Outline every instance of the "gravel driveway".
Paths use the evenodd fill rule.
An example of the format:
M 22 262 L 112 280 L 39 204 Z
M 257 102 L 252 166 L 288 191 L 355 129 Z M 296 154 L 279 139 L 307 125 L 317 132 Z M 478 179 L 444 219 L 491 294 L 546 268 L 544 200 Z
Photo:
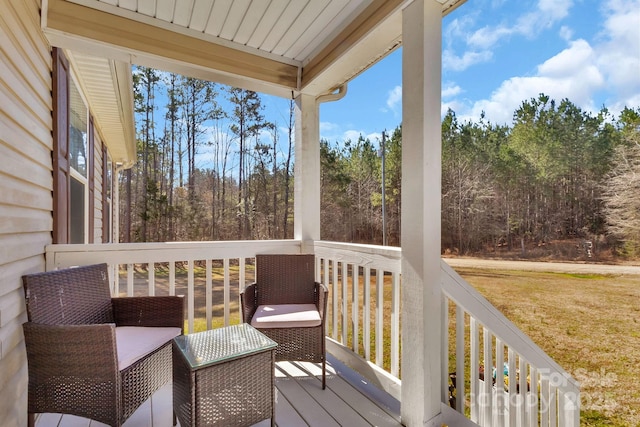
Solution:
M 443 258 L 449 265 L 454 268 L 458 267 L 463 268 L 481 268 L 501 270 L 515 270 L 532 271 L 553 272 L 579 274 L 596 274 L 619 275 L 636 275 L 640 276 L 640 266 L 634 265 L 611 265 L 591 263 L 572 263 L 550 262 L 521 261 L 503 260 L 492 260 L 472 258 Z

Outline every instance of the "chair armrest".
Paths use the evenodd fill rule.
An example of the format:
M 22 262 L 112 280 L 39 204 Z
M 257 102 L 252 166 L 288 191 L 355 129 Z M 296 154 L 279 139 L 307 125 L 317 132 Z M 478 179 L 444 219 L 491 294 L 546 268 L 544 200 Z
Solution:
M 244 323 L 250 323 L 253 316 L 257 308 L 257 300 L 256 296 L 257 288 L 257 283 L 253 283 L 247 286 L 240 294 L 241 303 L 243 320 Z
M 146 297 L 122 297 L 112 298 L 115 322 L 117 326 L 140 326 L 163 327 L 177 327 L 184 331 L 184 298 L 176 296 L 148 296 Z
M 28 322 L 23 325 L 30 383 L 34 383 L 34 387 L 45 386 L 50 380 L 53 386 L 63 377 L 71 377 L 82 378 L 82 384 L 103 384 L 110 383 L 117 391 L 120 379 L 118 367 L 114 324 L 76 325 L 47 325 Z
M 321 283 L 315 282 L 316 291 L 315 291 L 318 298 L 317 306 L 320 313 L 321 318 L 323 322 L 326 315 L 328 291 L 327 287 Z

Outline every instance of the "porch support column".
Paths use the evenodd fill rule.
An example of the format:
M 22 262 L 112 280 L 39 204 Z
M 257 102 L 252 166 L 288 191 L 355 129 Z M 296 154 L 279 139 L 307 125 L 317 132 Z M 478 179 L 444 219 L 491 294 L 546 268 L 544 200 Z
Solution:
M 402 104 L 403 108 L 402 133 L 402 215 L 401 219 L 402 267 L 402 309 L 401 313 L 402 361 L 401 417 L 405 426 L 438 426 L 441 402 L 441 282 L 440 278 L 441 214 L 441 37 L 442 4 L 434 0 L 415 0 L 403 10 Z
M 302 241 L 302 252 L 310 252 L 306 245 L 320 239 L 320 155 L 319 132 L 319 108 L 314 96 L 300 94 L 295 100 L 295 153 L 294 176 L 294 239 Z

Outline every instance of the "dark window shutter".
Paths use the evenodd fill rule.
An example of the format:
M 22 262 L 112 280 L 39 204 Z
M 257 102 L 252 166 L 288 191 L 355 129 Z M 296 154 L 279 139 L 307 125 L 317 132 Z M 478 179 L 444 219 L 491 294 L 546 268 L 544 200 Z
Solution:
M 63 244 L 69 242 L 70 238 L 69 223 L 70 201 L 70 184 L 68 138 L 69 124 L 69 64 L 61 49 L 53 48 L 52 54 L 53 58 L 53 150 L 52 154 L 53 166 L 53 243 Z

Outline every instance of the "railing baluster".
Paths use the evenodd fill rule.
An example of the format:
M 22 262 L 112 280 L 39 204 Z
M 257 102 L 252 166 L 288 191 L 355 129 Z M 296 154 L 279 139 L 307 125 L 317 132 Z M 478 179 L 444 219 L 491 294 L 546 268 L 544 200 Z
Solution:
M 239 268 L 238 291 L 238 296 L 242 290 L 243 291 L 246 286 L 246 259 L 243 257 L 239 257 Z M 237 310 L 238 314 L 238 318 L 242 321 L 243 316 L 242 313 L 242 308 L 239 303 Z
M 530 426 L 534 427 L 538 427 L 538 416 L 539 394 L 539 384 L 538 371 L 533 365 L 529 365 L 530 371 L 530 391 L 528 395 L 528 400 L 527 404 L 528 408 Z
M 134 265 L 132 264 L 127 264 L 127 296 L 130 297 L 134 296 Z
M 377 366 L 383 367 L 383 339 L 384 323 L 383 325 L 384 317 L 384 276 L 385 272 L 380 269 L 376 269 L 376 313 L 375 317 L 376 321 L 375 326 L 375 340 L 376 358 L 375 362 Z
M 351 327 L 352 333 L 352 350 L 357 353 L 359 349 L 359 267 L 355 264 L 351 264 L 352 280 L 352 316 L 351 314 L 352 323 Z
M 508 347 L 508 352 L 508 406 L 509 410 L 508 425 L 510 427 L 516 427 L 517 413 L 517 401 L 518 397 L 517 390 L 518 385 L 517 380 L 516 355 L 512 348 Z
M 238 280 L 239 290 L 243 290 L 246 286 L 246 261 L 244 257 L 240 257 L 239 260 L 239 278 Z
M 119 272 L 118 267 L 117 263 L 116 265 L 108 265 L 108 269 L 110 280 L 110 292 L 112 297 L 116 297 L 119 296 Z
M 332 338 L 337 341 L 338 337 L 339 308 L 338 301 L 339 297 L 338 282 L 338 272 L 339 268 L 337 260 L 332 260 L 332 284 L 331 282 L 332 290 L 331 294 L 332 304 Z
M 465 318 L 465 311 L 458 305 L 456 305 L 456 410 L 459 412 L 464 413 L 465 395 Z
M 324 283 L 323 277 L 324 275 L 324 261 L 322 257 L 316 256 L 315 255 L 314 262 L 314 279 L 315 281 L 320 283 Z
M 363 292 L 364 290 L 363 301 L 363 341 L 365 360 L 370 361 L 371 359 L 371 349 L 370 332 L 371 310 L 371 271 L 369 267 L 364 267 L 364 285 Z
M 176 280 L 175 273 L 175 261 L 170 261 L 169 264 L 169 294 L 170 296 L 174 296 L 176 295 L 175 290 L 175 278 Z
M 484 370 L 484 379 L 481 404 L 484 404 L 484 415 L 483 426 L 491 426 L 492 422 L 492 415 L 493 397 L 492 388 L 493 390 L 492 381 L 492 334 L 483 324 L 483 348 Z
M 519 354 L 519 388 L 520 392 L 518 398 L 518 419 L 520 427 L 525 427 L 527 424 L 527 412 L 526 408 L 527 404 L 526 397 L 528 394 L 527 367 L 526 360 Z
M 224 270 L 224 288 L 223 292 L 224 304 L 224 325 L 229 327 L 230 321 L 230 269 L 229 258 L 224 258 L 223 262 Z
M 506 406 L 504 402 L 505 395 L 504 384 L 504 346 L 502 342 L 499 338 L 496 338 L 496 359 L 495 367 L 496 365 L 495 376 L 495 393 L 496 397 L 494 411 L 494 421 L 493 425 L 500 427 L 504 427 L 505 411 Z
M 558 411 L 558 388 L 550 381 L 549 388 L 549 425 L 553 427 L 558 427 L 558 415 L 557 417 Z
M 149 261 L 147 265 L 148 267 L 148 295 L 151 296 L 155 296 L 155 264 L 153 261 Z
M 548 375 L 548 373 L 540 372 L 540 391 L 539 395 L 540 397 L 539 409 L 540 420 L 540 427 L 549 427 L 550 417 L 550 407 L 551 403 L 550 394 L 550 385 Z
M 206 263 L 206 278 L 205 293 L 206 291 L 205 300 L 206 324 L 206 329 L 208 330 L 212 329 L 212 260 L 207 258 Z
M 318 278 L 322 284 L 323 284 L 329 289 L 330 280 L 329 275 L 329 260 L 325 258 L 325 259 L 322 260 L 323 264 L 323 270 L 322 277 Z
M 392 275 L 392 305 L 391 328 L 391 374 L 397 377 L 399 376 L 400 366 L 400 277 L 399 273 L 393 272 Z
M 194 294 L 195 296 L 194 287 L 194 261 L 189 259 L 187 263 L 188 275 L 187 298 L 187 305 L 188 327 L 188 333 L 194 333 Z
M 473 316 L 470 316 L 470 386 L 471 420 L 476 423 L 480 423 L 480 410 L 479 403 L 480 399 L 479 368 L 480 360 L 479 356 L 480 352 L 479 343 L 479 333 L 477 321 Z
M 342 299 L 341 308 L 342 306 L 342 342 L 341 342 L 344 346 L 348 346 L 348 271 L 346 262 L 341 262 Z
M 580 418 L 579 403 L 577 400 L 577 395 L 570 389 L 563 388 L 558 389 L 558 427 L 570 426 L 577 427 L 580 425 Z
M 448 389 L 449 355 L 449 350 L 448 345 L 441 345 L 441 402 L 448 402 L 449 388 Z M 450 343 L 449 324 L 449 298 L 443 293 L 441 296 L 441 325 L 442 343 Z

